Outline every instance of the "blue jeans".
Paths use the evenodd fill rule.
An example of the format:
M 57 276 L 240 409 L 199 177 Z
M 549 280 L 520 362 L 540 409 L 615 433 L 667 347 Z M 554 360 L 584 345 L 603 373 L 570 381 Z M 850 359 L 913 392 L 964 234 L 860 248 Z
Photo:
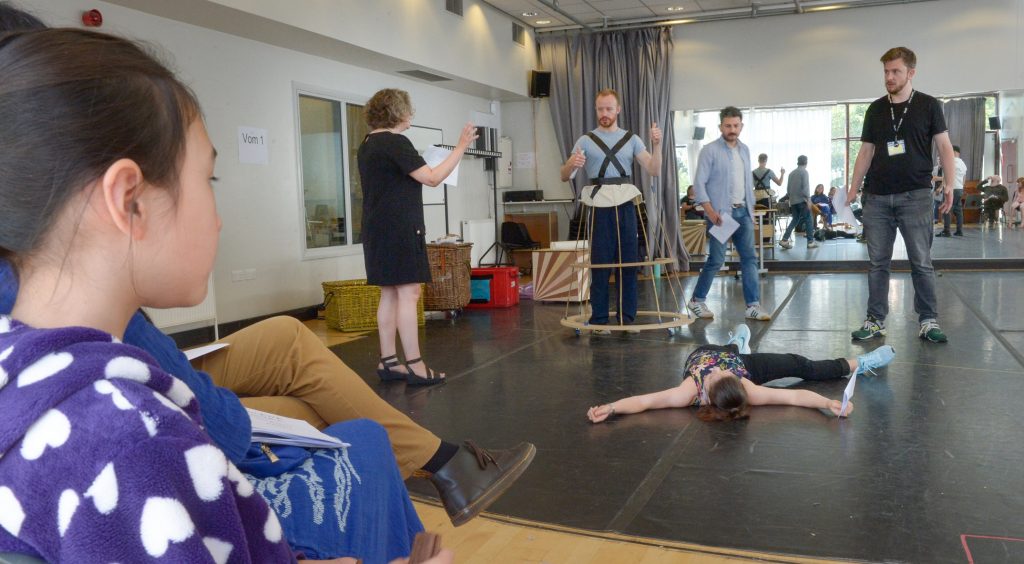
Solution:
M 963 208 L 962 203 L 963 193 L 963 189 L 953 189 L 953 203 L 950 211 L 943 215 L 943 232 L 950 233 L 951 215 L 956 218 L 956 232 L 961 233 L 963 225 Z M 941 202 L 937 202 L 936 206 L 941 205 Z
M 785 232 L 782 240 L 789 241 L 793 231 L 799 224 L 803 223 L 806 231 L 807 243 L 809 245 L 813 239 L 814 228 L 809 206 L 803 203 L 791 204 L 791 220 Z
M 745 302 L 748 306 L 758 304 L 760 295 L 759 276 L 757 261 L 754 245 L 754 225 L 746 207 L 732 208 L 732 216 L 740 225 L 730 238 L 741 257 L 742 284 Z M 692 299 L 698 302 L 704 302 L 715 276 L 724 263 L 726 245 L 713 236 L 709 236 L 709 255 L 701 271 L 697 281 Z M 707 225 L 710 230 L 712 224 L 708 220 Z
M 933 239 L 931 192 L 926 189 L 918 189 L 903 193 L 890 195 L 863 194 L 863 224 L 870 262 L 867 316 L 884 321 L 889 309 L 888 300 L 890 273 L 890 267 L 897 228 L 903 237 L 912 271 L 912 280 L 915 292 L 914 307 L 921 321 L 937 319 L 937 304 L 934 270 L 932 266 L 930 251 Z
M 613 208 L 593 208 L 594 217 L 593 226 L 591 260 L 592 264 L 607 264 L 639 261 L 637 218 L 635 205 L 630 201 Z M 619 296 L 618 311 L 619 321 L 623 324 L 631 324 L 635 320 L 637 308 L 637 289 L 638 267 L 623 267 L 615 269 Z M 609 281 L 612 269 L 608 268 L 593 268 L 591 272 L 591 287 L 590 294 L 592 314 L 589 323 L 593 325 L 606 325 L 609 321 Z

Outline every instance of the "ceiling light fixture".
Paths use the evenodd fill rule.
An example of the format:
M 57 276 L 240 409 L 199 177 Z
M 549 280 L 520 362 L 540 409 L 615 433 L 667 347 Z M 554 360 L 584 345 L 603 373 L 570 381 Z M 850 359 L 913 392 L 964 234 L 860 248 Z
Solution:
M 805 8 L 805 11 L 811 12 L 828 11 L 842 9 L 849 6 L 843 5 L 828 5 L 826 6 L 811 7 Z
M 666 11 L 671 12 L 676 12 L 683 11 L 685 7 L 679 6 L 671 6 L 666 8 Z
M 694 23 L 698 20 L 690 18 L 692 19 L 680 19 L 664 21 L 659 23 L 663 25 L 676 25 Z
M 534 22 L 538 25 L 543 25 L 550 24 L 551 22 L 551 20 L 537 20 Z
M 523 12 L 522 15 L 524 17 L 536 17 L 539 13 L 534 11 L 530 11 L 528 12 Z

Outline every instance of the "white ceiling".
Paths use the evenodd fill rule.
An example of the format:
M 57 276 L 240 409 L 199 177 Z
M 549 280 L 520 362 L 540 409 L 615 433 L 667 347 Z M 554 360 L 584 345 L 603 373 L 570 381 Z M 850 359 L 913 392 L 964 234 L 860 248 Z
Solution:
M 760 17 L 771 15 L 796 15 L 801 13 L 841 8 L 843 9 L 931 0 L 674 0 L 483 0 L 491 5 L 541 32 L 547 29 L 559 29 L 587 27 L 594 29 L 657 24 L 669 20 L 711 21 L 715 20 Z

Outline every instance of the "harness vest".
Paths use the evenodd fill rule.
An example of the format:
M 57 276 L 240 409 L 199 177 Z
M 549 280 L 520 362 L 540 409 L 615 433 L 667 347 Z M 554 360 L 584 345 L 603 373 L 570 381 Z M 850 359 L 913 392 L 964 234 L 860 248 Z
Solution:
M 642 194 L 631 182 L 631 176 L 616 155 L 632 139 L 633 133 L 627 130 L 622 137 L 611 148 L 599 137 L 592 131 L 585 134 L 606 154 L 593 185 L 584 187 L 582 200 L 585 204 L 595 207 L 615 207 L 631 200 Z M 619 176 L 606 176 L 610 167 L 614 167 Z

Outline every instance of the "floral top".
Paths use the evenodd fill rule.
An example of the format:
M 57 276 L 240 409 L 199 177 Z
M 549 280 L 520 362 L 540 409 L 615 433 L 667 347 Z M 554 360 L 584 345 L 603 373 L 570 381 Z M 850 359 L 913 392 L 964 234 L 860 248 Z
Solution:
M 738 377 L 749 379 L 750 376 L 739 354 L 725 348 L 700 347 L 687 358 L 684 376 L 693 378 L 697 388 L 697 392 L 692 405 L 697 406 L 705 405 L 710 403 L 703 379 L 715 368 L 731 372 Z

